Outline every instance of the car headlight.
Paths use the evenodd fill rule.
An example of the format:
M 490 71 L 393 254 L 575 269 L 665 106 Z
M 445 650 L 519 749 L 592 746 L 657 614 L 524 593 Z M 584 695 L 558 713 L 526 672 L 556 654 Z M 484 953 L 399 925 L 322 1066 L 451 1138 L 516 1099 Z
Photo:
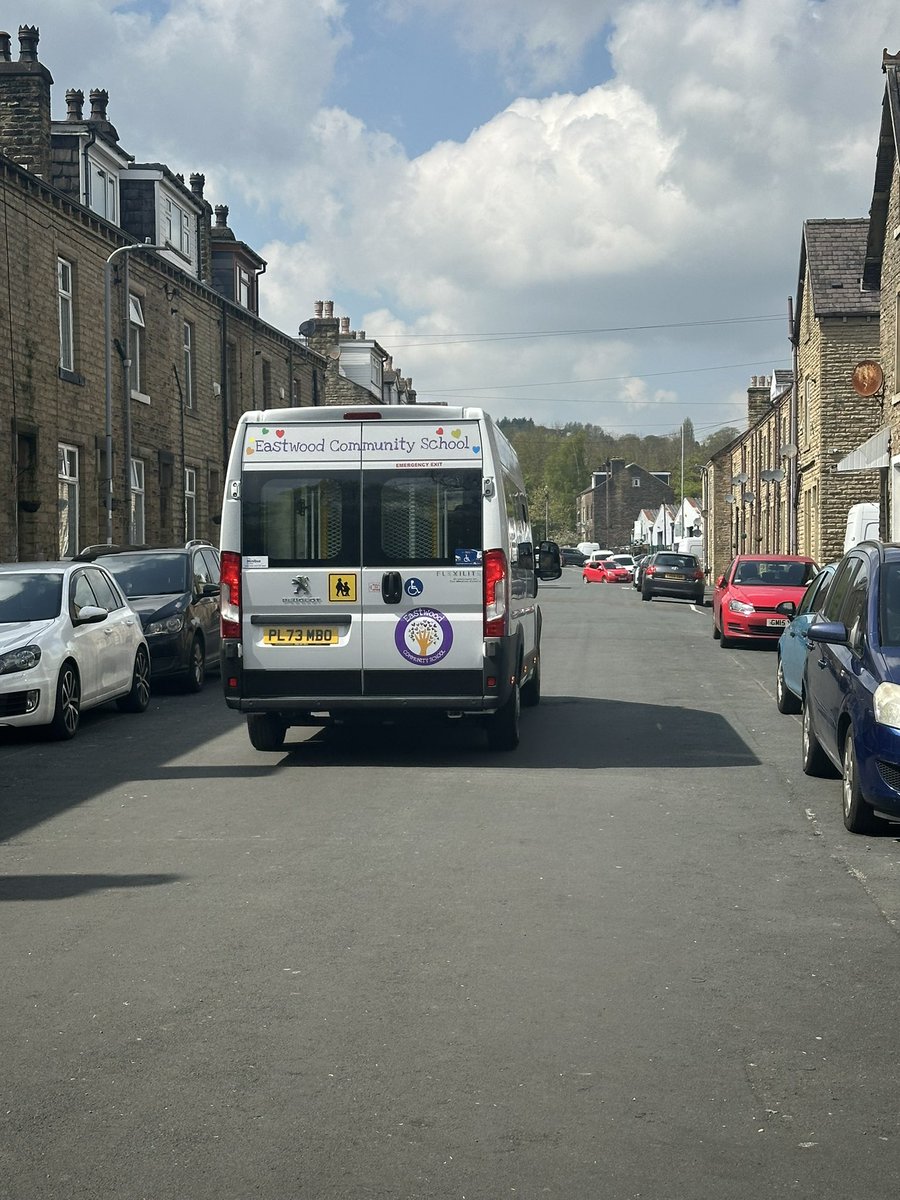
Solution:
M 146 636 L 177 633 L 183 628 L 184 622 L 184 615 L 173 616 L 161 621 L 155 621 L 148 624 L 144 631 Z
M 0 654 L 0 674 L 6 674 L 33 669 L 40 661 L 42 652 L 38 645 L 33 644 Z
M 755 612 L 754 605 L 735 599 L 730 599 L 728 603 L 728 609 L 733 612 L 743 615 L 749 615 Z
M 875 690 L 873 700 L 875 722 L 900 730 L 900 685 L 892 683 L 882 682 Z

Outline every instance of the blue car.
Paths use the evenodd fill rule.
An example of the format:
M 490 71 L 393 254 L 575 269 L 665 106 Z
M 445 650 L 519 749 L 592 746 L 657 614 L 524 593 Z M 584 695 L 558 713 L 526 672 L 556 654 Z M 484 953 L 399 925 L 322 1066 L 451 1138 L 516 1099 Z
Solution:
M 838 564 L 835 562 L 827 565 L 811 580 L 796 611 L 792 601 L 786 601 L 778 606 L 778 611 L 792 618 L 779 639 L 776 672 L 776 702 L 780 713 L 795 714 L 802 710 L 803 675 L 809 643 L 806 634 L 810 624 L 817 614 Z
M 803 676 L 802 756 L 804 772 L 809 775 L 829 774 L 833 765 L 843 776 L 842 796 L 844 826 L 853 833 L 875 833 L 883 826 L 878 814 L 900 820 L 900 545 L 864 541 L 847 553 L 839 563 L 818 615 L 807 628 L 808 647 Z

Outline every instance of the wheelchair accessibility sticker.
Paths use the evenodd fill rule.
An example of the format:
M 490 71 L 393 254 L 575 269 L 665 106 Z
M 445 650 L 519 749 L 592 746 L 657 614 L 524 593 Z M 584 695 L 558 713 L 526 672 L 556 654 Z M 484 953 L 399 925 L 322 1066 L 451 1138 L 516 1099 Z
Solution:
M 405 659 L 414 665 L 432 665 L 446 657 L 452 645 L 453 631 L 447 617 L 440 611 L 422 607 L 411 610 L 400 617 L 395 632 L 395 643 L 398 650 Z
M 404 590 L 407 596 L 414 598 L 422 595 L 424 591 L 424 586 L 422 580 L 415 577 L 408 578 L 404 585 Z

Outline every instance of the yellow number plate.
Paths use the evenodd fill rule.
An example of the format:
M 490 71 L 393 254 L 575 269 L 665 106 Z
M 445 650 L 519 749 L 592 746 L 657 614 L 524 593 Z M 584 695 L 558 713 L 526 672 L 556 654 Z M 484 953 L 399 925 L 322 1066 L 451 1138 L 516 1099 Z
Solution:
M 339 642 L 339 630 L 333 626 L 317 625 L 308 625 L 304 626 L 278 627 L 264 627 L 263 639 L 264 645 L 309 647 L 320 646 L 336 646 Z

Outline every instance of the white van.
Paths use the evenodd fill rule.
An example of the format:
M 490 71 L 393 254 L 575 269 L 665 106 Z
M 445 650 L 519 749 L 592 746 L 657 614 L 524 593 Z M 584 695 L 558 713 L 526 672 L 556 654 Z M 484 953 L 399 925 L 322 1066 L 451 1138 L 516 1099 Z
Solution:
M 228 464 L 221 524 L 222 676 L 227 705 L 247 714 L 250 740 L 258 750 L 279 749 L 289 726 L 330 718 L 391 717 L 413 710 L 483 718 L 490 748 L 507 750 L 519 744 L 519 705 L 537 705 L 541 695 L 541 612 L 536 600 L 538 580 L 561 577 L 559 546 L 549 541 L 533 547 L 524 483 L 514 450 L 486 412 L 471 408 L 366 406 L 272 410 L 241 415 Z
M 879 538 L 879 503 L 858 503 L 849 508 L 843 549 L 845 553 L 862 541 Z
M 703 543 L 703 537 L 694 535 L 681 538 L 676 544 L 676 552 L 691 554 L 698 558 L 702 566 L 702 561 L 704 556 Z

